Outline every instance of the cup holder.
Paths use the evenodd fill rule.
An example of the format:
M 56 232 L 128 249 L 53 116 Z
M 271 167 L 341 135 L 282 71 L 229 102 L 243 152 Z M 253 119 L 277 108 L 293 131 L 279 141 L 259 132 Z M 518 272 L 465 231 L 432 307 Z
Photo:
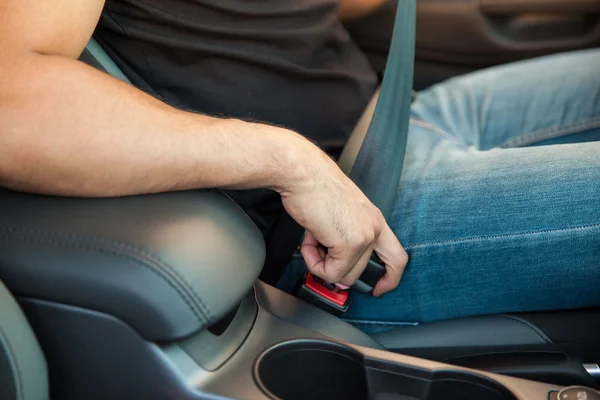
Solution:
M 305 340 L 296 340 L 277 345 L 268 350 L 260 356 L 255 365 L 254 372 L 255 378 L 260 388 L 271 398 L 288 400 L 325 399 L 329 400 L 334 399 L 357 400 L 368 399 L 367 381 L 361 354 L 344 346 L 332 342 Z
M 457 370 L 431 371 L 417 366 L 396 364 L 385 360 L 365 359 L 362 354 L 348 347 L 332 342 L 316 340 L 295 340 L 278 344 L 265 351 L 257 360 L 254 366 L 254 376 L 257 384 L 266 395 L 273 399 L 296 400 L 312 399 L 319 400 L 343 399 L 348 400 L 482 400 L 516 400 L 515 396 L 502 385 L 486 377 L 465 371 Z

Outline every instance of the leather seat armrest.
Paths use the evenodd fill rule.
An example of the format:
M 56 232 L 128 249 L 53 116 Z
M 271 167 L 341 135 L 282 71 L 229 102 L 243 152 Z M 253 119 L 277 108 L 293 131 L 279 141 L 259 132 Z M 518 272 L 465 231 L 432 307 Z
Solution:
M 228 313 L 251 288 L 263 265 L 265 252 L 262 236 L 257 228 L 241 209 L 220 191 L 193 191 L 104 199 L 82 199 L 32 195 L 0 190 L 0 277 L 15 295 L 58 302 L 108 313 L 126 322 L 148 340 L 171 340 L 208 327 Z

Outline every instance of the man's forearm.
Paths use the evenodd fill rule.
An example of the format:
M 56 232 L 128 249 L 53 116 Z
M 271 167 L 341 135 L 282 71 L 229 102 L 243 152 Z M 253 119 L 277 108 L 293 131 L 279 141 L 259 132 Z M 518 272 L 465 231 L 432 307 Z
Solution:
M 308 173 L 309 164 L 294 159 L 312 152 L 319 155 L 314 146 L 296 134 L 279 128 L 233 120 L 220 119 L 179 111 L 128 85 L 120 82 L 81 63 L 62 57 L 30 54 L 7 67 L 2 66 L 3 73 L 0 82 L 0 183 L 14 189 L 63 195 L 86 196 L 111 196 L 210 187 L 245 188 L 263 187 L 283 191 L 285 187 Z

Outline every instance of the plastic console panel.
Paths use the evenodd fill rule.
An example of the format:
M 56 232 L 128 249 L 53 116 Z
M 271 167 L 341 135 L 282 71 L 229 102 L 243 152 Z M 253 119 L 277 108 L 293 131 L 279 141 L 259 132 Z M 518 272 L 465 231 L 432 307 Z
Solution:
M 126 323 L 108 314 L 36 299 L 19 298 L 39 338 L 50 366 L 52 397 L 63 400 L 80 399 L 147 399 L 268 399 L 268 391 L 289 398 L 295 398 L 289 393 L 284 393 L 272 382 L 279 382 L 300 396 L 310 394 L 310 398 L 385 399 L 468 399 L 472 398 L 546 400 L 555 386 L 456 367 L 387 352 L 366 335 L 336 318 L 274 288 L 258 282 L 231 316 L 226 317 L 221 324 L 179 340 L 161 343 L 146 341 Z

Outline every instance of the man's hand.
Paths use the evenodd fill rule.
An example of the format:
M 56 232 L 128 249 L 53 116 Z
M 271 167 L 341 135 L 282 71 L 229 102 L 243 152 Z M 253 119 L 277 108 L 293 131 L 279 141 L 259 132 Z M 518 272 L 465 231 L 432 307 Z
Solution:
M 331 283 L 337 283 L 347 286 L 352 286 L 363 272 L 374 250 L 386 266 L 386 274 L 378 283 L 373 293 L 376 297 L 395 288 L 398 284 L 408 260 L 407 254 L 379 211 L 350 179 L 346 177 L 333 161 L 323 154 L 313 154 L 311 161 L 313 168 L 308 168 L 309 174 L 305 180 L 296 183 L 292 189 L 282 192 L 283 203 L 286 209 L 295 220 L 307 230 L 301 251 L 310 272 Z M 321 245 L 327 248 L 326 252 Z

